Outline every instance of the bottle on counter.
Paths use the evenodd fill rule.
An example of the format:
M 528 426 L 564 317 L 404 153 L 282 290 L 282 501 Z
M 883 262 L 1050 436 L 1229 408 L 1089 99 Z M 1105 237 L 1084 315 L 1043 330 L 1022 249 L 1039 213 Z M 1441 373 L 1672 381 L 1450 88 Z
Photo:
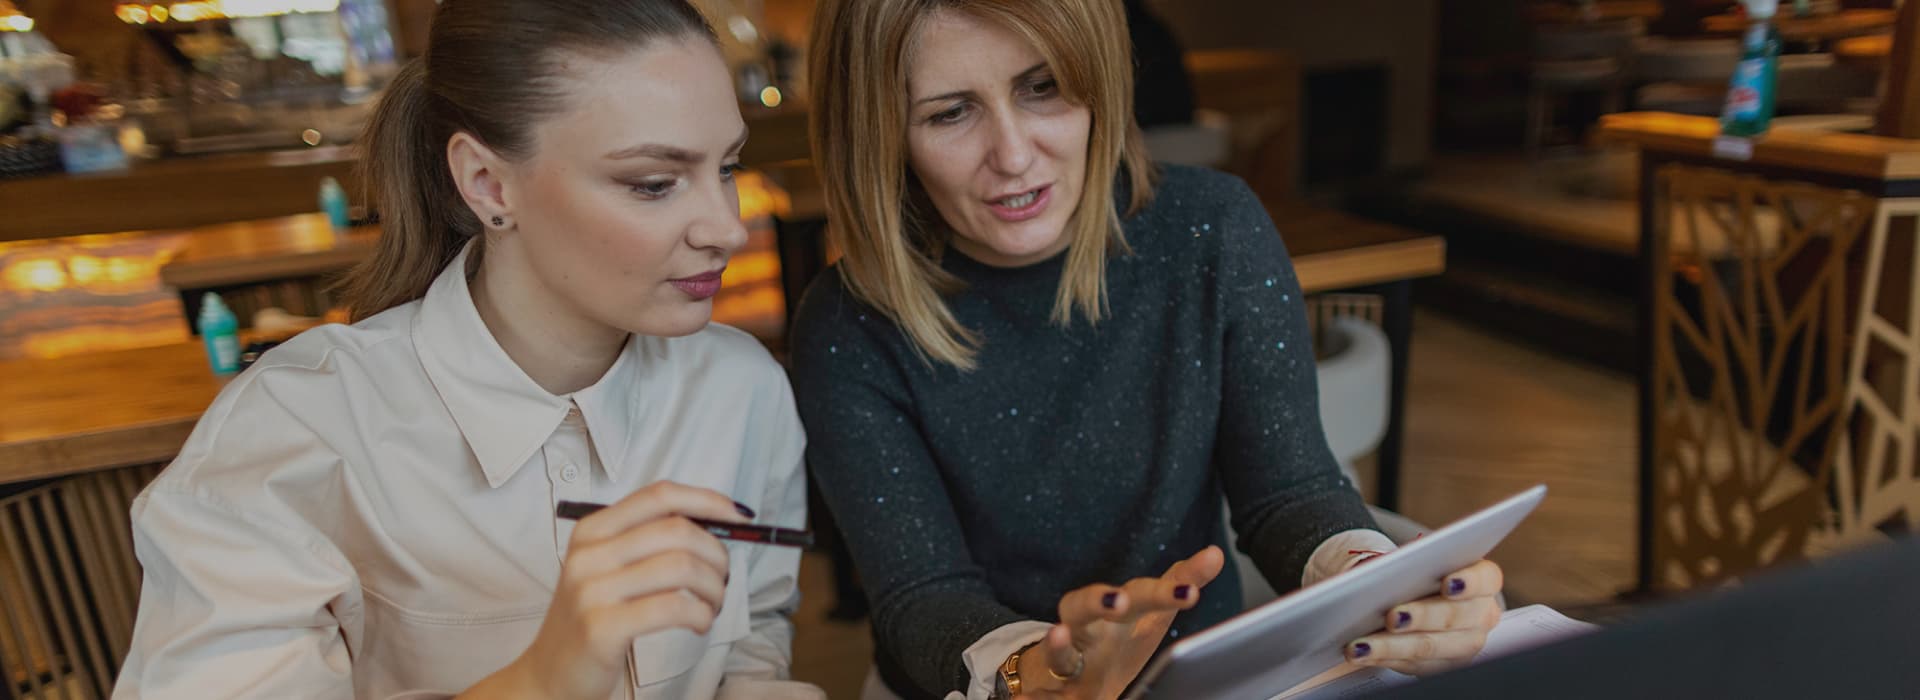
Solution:
M 241 350 L 238 337 L 238 320 L 217 293 L 207 291 L 203 296 L 198 321 L 198 327 L 207 351 L 212 371 L 218 376 L 230 376 L 239 372 Z
M 343 230 L 351 226 L 348 200 L 343 188 L 335 178 L 329 176 L 322 179 L 319 190 L 319 198 L 320 210 L 325 213 L 334 229 Z
M 1781 39 L 1773 21 L 1779 0 L 1746 0 L 1750 24 L 1743 40 L 1743 55 L 1733 74 L 1721 121 L 1723 135 L 1746 138 L 1760 136 L 1768 130 L 1774 111 L 1776 99 L 1777 68 L 1781 49 Z

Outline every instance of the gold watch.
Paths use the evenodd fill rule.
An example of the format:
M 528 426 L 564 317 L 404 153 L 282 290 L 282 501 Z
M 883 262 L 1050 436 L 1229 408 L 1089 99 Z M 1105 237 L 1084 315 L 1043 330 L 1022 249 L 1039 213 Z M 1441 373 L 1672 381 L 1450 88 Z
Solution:
M 1037 646 L 1041 642 L 1036 642 L 1021 648 L 1010 655 L 999 667 L 999 684 L 995 698 L 1012 698 L 1022 693 L 1022 684 L 1019 667 L 1022 656 L 1027 652 Z

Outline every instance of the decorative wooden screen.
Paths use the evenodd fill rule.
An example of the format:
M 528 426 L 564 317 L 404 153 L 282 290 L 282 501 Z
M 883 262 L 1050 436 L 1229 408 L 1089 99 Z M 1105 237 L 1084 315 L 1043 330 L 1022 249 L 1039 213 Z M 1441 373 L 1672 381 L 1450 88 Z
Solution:
M 1670 164 L 1658 171 L 1655 222 L 1666 229 L 1654 237 L 1654 360 L 1653 576 L 1661 588 L 1688 588 L 1910 529 L 1909 511 L 1920 506 L 1920 474 L 1915 474 L 1920 356 L 1920 308 L 1912 281 L 1916 266 L 1915 223 L 1920 207 L 1907 200 L 1878 200 L 1847 190 L 1768 180 L 1706 168 Z

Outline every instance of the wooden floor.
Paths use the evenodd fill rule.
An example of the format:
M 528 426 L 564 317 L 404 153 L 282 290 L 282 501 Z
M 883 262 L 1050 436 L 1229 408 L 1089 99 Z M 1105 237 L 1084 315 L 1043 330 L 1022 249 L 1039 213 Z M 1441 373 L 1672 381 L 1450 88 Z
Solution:
M 1565 608 L 1603 601 L 1628 587 L 1632 576 L 1635 478 L 1634 387 L 1630 376 L 1601 371 L 1536 352 L 1448 317 L 1424 313 L 1416 318 L 1411 360 L 1402 511 L 1427 525 L 1441 524 L 1538 482 L 1550 485 L 1549 499 L 1492 557 L 1506 569 L 1510 605 L 1542 602 Z M 797 618 L 794 676 L 822 686 L 831 698 L 856 698 L 872 652 L 866 625 L 828 622 L 824 612 L 832 603 L 825 557 L 811 554 L 802 565 L 803 608 Z

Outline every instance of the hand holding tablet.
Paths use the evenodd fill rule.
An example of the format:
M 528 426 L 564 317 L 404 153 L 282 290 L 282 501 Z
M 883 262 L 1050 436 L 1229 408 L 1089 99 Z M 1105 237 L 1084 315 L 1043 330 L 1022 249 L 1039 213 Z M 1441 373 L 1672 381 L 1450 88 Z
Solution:
M 1341 574 L 1289 594 L 1177 643 L 1153 661 L 1133 687 L 1129 699 L 1198 698 L 1266 700 L 1335 665 L 1356 651 L 1350 642 L 1368 643 L 1370 657 L 1406 659 L 1408 655 L 1381 647 L 1402 643 L 1378 641 L 1395 635 L 1372 633 L 1399 623 L 1399 612 L 1409 612 L 1413 618 L 1475 613 L 1484 602 L 1457 606 L 1431 604 L 1486 597 L 1485 590 L 1498 590 L 1498 568 L 1481 562 L 1545 497 L 1546 487 L 1536 486 Z M 1452 629 L 1455 623 L 1430 619 L 1418 622 L 1423 628 Z M 1458 592 L 1443 589 L 1443 579 L 1451 589 L 1459 577 Z

